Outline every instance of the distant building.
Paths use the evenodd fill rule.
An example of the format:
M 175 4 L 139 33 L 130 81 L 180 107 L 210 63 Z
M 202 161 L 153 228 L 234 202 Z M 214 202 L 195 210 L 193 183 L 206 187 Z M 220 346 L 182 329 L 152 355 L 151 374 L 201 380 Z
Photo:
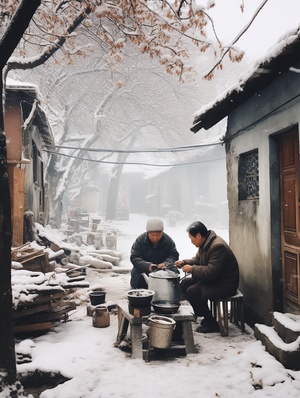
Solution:
M 44 224 L 48 221 L 49 208 L 44 177 L 45 158 L 42 152 L 43 148 L 48 148 L 54 145 L 54 141 L 53 136 L 45 114 L 40 105 L 37 87 L 31 84 L 25 83 L 25 84 L 9 80 L 6 89 L 6 96 L 4 126 L 5 130 L 7 146 L 8 175 L 9 179 L 11 201 L 13 246 L 19 246 L 32 238 L 31 223 L 34 221 Z
M 170 167 L 160 172 L 154 171 L 144 178 L 147 184 L 147 194 L 146 199 L 148 215 L 155 215 L 170 218 L 170 224 L 174 224 L 176 216 L 186 224 L 191 220 L 199 219 L 210 227 L 212 223 L 221 226 L 228 227 L 228 214 L 226 169 L 225 150 L 223 146 L 219 145 L 213 147 L 204 154 L 199 155 L 190 160 L 191 164 Z

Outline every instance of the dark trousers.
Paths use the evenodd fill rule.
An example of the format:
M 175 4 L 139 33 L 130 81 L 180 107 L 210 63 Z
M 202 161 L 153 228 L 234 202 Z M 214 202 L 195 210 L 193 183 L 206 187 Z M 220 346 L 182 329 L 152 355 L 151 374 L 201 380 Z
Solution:
M 196 282 L 192 277 L 188 277 L 183 279 L 180 284 L 181 292 L 185 295 L 187 299 L 190 303 L 194 310 L 195 316 L 203 316 L 207 321 L 211 321 L 214 319 L 208 305 L 208 297 L 204 297 L 203 292 L 203 287 L 201 282 Z

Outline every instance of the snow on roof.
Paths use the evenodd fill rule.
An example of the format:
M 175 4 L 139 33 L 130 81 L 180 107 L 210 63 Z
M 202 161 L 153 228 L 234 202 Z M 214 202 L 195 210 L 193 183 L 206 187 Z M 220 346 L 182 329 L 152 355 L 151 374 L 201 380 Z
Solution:
M 21 90 L 32 91 L 36 92 L 37 96 L 39 93 L 38 86 L 35 85 L 31 83 L 26 82 L 22 82 L 15 80 L 11 78 L 7 78 L 6 84 L 6 88 L 9 89 Z
M 55 140 L 52 131 L 45 112 L 39 103 L 37 107 L 37 112 L 35 116 L 35 122 L 40 129 L 41 134 L 44 140 L 46 147 L 53 147 Z M 6 89 L 14 93 L 16 91 L 21 91 L 25 95 L 29 95 L 34 101 L 37 100 L 40 102 L 41 97 L 38 86 L 31 83 L 18 81 L 11 78 L 7 78 L 6 85 Z
M 207 104 L 194 114 L 194 125 L 191 129 L 194 133 L 198 132 L 201 128 L 209 129 L 228 115 L 232 110 L 264 87 L 298 61 L 300 61 L 300 24 L 296 30 L 290 31 L 280 38 L 276 44 L 271 48 L 264 57 L 259 60 L 239 79 L 237 83 L 225 91 L 213 101 Z

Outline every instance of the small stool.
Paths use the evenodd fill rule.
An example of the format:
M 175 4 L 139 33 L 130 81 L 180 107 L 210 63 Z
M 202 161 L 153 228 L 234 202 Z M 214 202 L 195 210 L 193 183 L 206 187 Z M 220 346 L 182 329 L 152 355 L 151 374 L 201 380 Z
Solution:
M 230 317 L 230 322 L 236 324 L 241 330 L 243 334 L 245 332 L 244 313 L 243 295 L 238 289 L 234 296 L 221 299 L 211 300 L 211 308 L 213 315 L 219 324 L 220 330 L 222 336 L 228 336 L 229 332 L 228 325 L 228 320 Z M 228 307 L 228 303 L 230 303 L 230 310 Z

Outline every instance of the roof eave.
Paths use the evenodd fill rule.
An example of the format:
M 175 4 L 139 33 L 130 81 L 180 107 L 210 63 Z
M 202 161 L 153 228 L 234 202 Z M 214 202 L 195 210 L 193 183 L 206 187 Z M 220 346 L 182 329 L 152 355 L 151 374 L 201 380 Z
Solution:
M 285 71 L 300 61 L 300 38 L 298 35 L 297 38 L 291 43 L 285 46 L 278 55 L 258 65 L 251 76 L 236 88 L 228 93 L 225 98 L 217 102 L 210 108 L 194 119 L 194 124 L 190 130 L 195 133 L 196 133 L 203 128 L 207 130 L 212 127 L 224 118 L 242 103 L 261 90 Z

